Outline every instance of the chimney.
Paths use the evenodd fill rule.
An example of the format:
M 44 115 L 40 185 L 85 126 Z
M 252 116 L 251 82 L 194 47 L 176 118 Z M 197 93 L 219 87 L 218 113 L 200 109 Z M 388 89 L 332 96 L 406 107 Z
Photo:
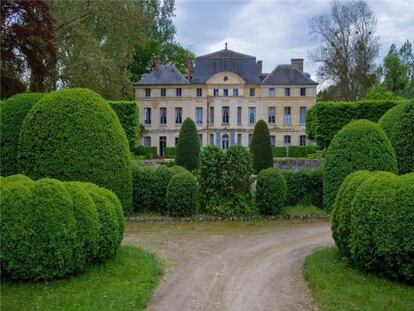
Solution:
M 192 76 L 193 63 L 191 58 L 189 57 L 187 60 L 187 78 L 189 82 L 191 82 Z
M 258 60 L 260 61 L 257 61 L 256 65 L 256 69 L 258 74 L 262 74 L 262 65 L 263 61 L 262 60 Z
M 304 59 L 291 59 L 291 63 L 292 67 L 296 68 L 297 69 L 301 72 L 303 72 Z
M 160 62 L 160 58 L 158 55 L 155 60 L 155 71 L 158 72 L 160 71 L 161 61 Z

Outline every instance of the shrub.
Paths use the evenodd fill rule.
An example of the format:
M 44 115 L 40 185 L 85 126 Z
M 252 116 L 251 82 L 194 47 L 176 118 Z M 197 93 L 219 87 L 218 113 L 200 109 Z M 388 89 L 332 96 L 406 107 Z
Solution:
M 175 158 L 176 154 L 176 148 L 174 147 L 166 147 L 165 150 L 165 157 L 168 158 Z
M 187 173 L 188 171 L 188 173 L 190 172 L 183 167 L 177 165 L 173 165 L 173 166 L 169 168 L 169 170 L 173 176 L 180 173 Z
M 190 216 L 196 213 L 198 209 L 199 199 L 199 190 L 197 182 L 195 178 L 189 173 L 181 173 L 172 177 L 172 178 L 168 186 L 166 198 L 167 204 L 167 211 L 170 216 L 174 216 L 183 217 Z
M 153 183 L 152 187 L 153 191 L 153 199 L 152 201 L 153 211 L 159 212 L 165 214 L 166 209 L 167 205 L 166 200 L 167 188 L 171 179 L 173 175 L 169 168 L 161 166 L 153 171 Z
M 255 204 L 252 203 L 249 197 L 245 194 L 237 194 L 229 197 L 222 196 L 220 197 L 215 196 L 214 200 L 209 200 L 206 209 L 207 213 L 210 214 L 223 217 L 251 217 L 258 214 L 258 210 Z
M 31 110 L 26 117 L 23 123 L 19 140 L 19 163 L 22 170 L 27 175 L 36 179 L 46 176 L 58 178 L 62 180 L 76 180 L 93 182 L 114 192 L 120 198 L 125 213 L 130 214 L 132 205 L 132 190 L 131 163 L 127 138 L 115 114 L 106 101 L 97 94 L 89 90 L 83 89 L 64 89 L 44 96 Z
M 180 132 L 178 142 L 176 149 L 176 158 L 175 160 L 176 164 L 182 166 L 187 169 L 191 171 L 198 168 L 199 164 L 199 158 L 200 146 L 198 134 L 196 127 L 193 121 L 188 117 L 183 123 Z
M 146 147 L 142 145 L 137 145 L 133 147 L 132 148 L 132 153 L 133 151 L 134 155 L 141 156 L 139 155 L 145 156 L 145 159 L 152 159 L 157 157 L 157 147 L 153 146 L 154 147 Z
M 225 193 L 229 193 L 233 194 L 240 193 L 248 193 L 249 189 L 249 178 L 253 171 L 252 166 L 252 157 L 248 150 L 244 147 L 240 145 L 231 145 L 226 152 L 224 156 L 222 179 L 223 179 Z
M 124 130 L 131 148 L 134 144 L 139 135 L 139 113 L 137 104 L 133 101 L 110 101 L 108 102 L 116 114 Z
M 345 177 L 351 173 L 358 170 L 366 170 L 373 171 L 377 170 L 384 171 L 396 172 L 397 166 L 395 154 L 390 142 L 381 128 L 376 124 L 367 120 L 358 120 L 350 123 L 340 130 L 333 140 L 326 153 L 323 182 L 324 202 L 324 206 L 327 211 L 331 210 L 333 204 L 338 190 Z
M 414 252 L 414 174 L 405 175 L 400 177 L 387 172 L 377 172 L 370 175 L 357 189 L 352 201 L 352 210 L 349 239 L 350 255 L 351 262 L 355 265 L 369 271 L 388 276 L 393 279 L 401 280 L 414 284 L 414 264 L 413 260 Z
M 37 93 L 22 93 L 9 98 L 0 105 L 0 165 L 1 175 L 6 176 L 16 174 L 18 173 L 17 159 L 18 149 L 18 142 L 20 129 L 24 119 L 34 104 L 42 98 L 45 94 Z
M 306 127 L 307 134 L 310 139 L 315 140 L 320 147 L 324 148 L 329 146 L 333 138 L 340 129 L 351 121 L 359 119 L 365 119 L 377 122 L 386 111 L 398 104 L 402 102 L 398 100 L 363 100 L 365 101 L 353 102 L 319 102 L 308 110 Z
M 384 130 L 391 142 L 396 154 L 398 164 L 399 174 L 405 174 L 410 172 L 414 172 L 414 99 L 410 102 L 405 103 L 396 106 L 383 115 L 379 122 L 380 125 Z
M 253 156 L 253 167 L 256 173 L 260 171 L 260 170 L 268 168 L 273 166 L 273 161 L 272 150 L 269 131 L 267 125 L 263 120 L 260 120 L 256 123 L 253 134 L 251 147 L 250 149 Z
M 274 215 L 278 213 L 281 207 L 283 207 L 285 203 L 287 194 L 287 188 L 286 181 L 284 177 L 277 169 L 273 168 L 268 168 L 263 170 L 259 173 L 257 177 L 256 194 L 256 203 L 259 209 L 262 214 L 270 215 Z

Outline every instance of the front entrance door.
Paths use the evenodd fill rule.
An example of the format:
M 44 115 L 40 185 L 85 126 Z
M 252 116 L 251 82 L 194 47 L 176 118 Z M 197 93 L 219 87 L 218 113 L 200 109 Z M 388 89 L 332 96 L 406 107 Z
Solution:
M 159 155 L 160 157 L 164 157 L 165 156 L 166 140 L 166 136 L 160 136 L 159 141 Z

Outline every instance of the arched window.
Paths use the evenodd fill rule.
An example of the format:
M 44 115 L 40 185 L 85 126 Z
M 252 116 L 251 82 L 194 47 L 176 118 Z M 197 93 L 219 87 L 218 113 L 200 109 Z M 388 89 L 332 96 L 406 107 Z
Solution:
M 223 134 L 222 139 L 222 149 L 227 150 L 229 146 L 229 138 L 228 134 Z

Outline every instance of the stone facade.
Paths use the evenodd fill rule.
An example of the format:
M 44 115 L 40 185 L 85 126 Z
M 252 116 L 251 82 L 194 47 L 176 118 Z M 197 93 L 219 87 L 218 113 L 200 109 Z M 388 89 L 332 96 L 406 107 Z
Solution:
M 145 129 L 141 143 L 148 146 L 156 146 L 161 156 L 165 147 L 175 147 L 182 122 L 189 116 L 196 124 L 202 145 L 216 144 L 224 148 L 236 143 L 249 146 L 255 123 L 262 118 L 268 124 L 273 144 L 278 146 L 311 144 L 312 142 L 306 139 L 305 132 L 306 111 L 316 102 L 316 83 L 300 70 L 303 66 L 303 59 L 292 59 L 292 65 L 280 65 L 270 74 L 261 73 L 261 61 L 256 62 L 254 57 L 242 54 L 225 49 L 218 52 L 196 58 L 194 66 L 189 63 L 187 76 L 181 75 L 173 66 L 157 64 L 153 72 L 144 76 L 135 85 L 135 97 L 140 109 L 140 123 L 144 125 Z M 208 74 L 199 71 L 202 69 L 209 70 Z M 252 69 L 251 62 L 254 62 L 254 73 Z M 251 68 L 245 70 L 244 65 Z

